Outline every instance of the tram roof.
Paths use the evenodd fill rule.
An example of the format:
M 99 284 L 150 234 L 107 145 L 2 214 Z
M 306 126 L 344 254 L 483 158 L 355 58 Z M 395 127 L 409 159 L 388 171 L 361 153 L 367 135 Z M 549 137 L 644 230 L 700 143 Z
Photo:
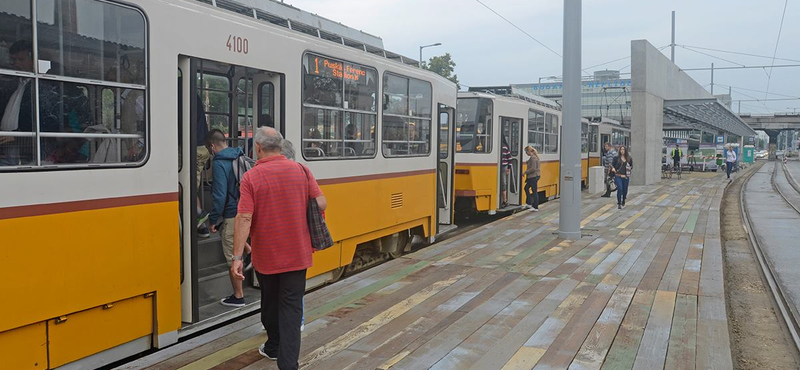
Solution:
M 420 66 L 420 61 L 383 49 L 383 42 L 381 38 L 314 14 L 274 0 L 195 0 L 215 7 L 274 24 L 294 31 L 299 32 L 325 40 L 357 49 L 411 66 Z
M 712 132 L 719 131 L 725 131 L 740 136 L 755 136 L 756 132 L 739 117 L 719 102 L 718 98 L 705 98 L 703 99 L 695 99 L 665 100 L 663 111 L 665 125 L 672 125 L 682 127 L 688 127 Z
M 542 106 L 561 111 L 561 105 L 556 101 L 532 94 L 517 88 L 512 85 L 506 85 L 504 86 L 472 87 L 467 91 L 472 92 L 485 93 L 499 96 L 510 97 L 522 100 Z

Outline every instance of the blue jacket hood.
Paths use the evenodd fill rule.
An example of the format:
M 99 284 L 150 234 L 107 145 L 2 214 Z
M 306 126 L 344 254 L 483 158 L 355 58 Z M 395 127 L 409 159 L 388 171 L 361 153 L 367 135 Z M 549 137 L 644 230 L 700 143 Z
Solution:
M 237 159 L 240 155 L 244 155 L 242 149 L 237 147 L 228 147 L 217 153 L 214 157 L 215 160 L 219 159 L 232 160 Z

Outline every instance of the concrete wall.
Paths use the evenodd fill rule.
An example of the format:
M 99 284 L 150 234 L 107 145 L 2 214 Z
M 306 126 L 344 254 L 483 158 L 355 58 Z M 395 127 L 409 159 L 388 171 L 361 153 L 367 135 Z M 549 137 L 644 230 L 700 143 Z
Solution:
M 635 40 L 631 42 L 632 102 L 631 126 L 632 130 L 631 153 L 634 165 L 631 184 L 640 185 L 652 184 L 660 181 L 663 127 L 663 105 L 665 100 L 710 98 L 713 96 L 674 64 L 651 44 L 645 40 Z

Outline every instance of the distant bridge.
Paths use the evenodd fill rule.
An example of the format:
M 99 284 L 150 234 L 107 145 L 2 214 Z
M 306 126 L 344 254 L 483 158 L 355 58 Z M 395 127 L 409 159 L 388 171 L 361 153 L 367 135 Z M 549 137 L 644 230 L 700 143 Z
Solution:
M 800 114 L 789 114 L 767 115 L 751 115 L 743 114 L 739 117 L 753 129 L 765 131 L 772 136 L 768 131 L 776 131 L 775 136 L 778 131 L 789 130 L 800 130 Z
M 760 130 L 765 132 L 770 138 L 769 151 L 769 158 L 774 159 L 776 155 L 778 134 L 782 131 L 795 130 L 800 130 L 800 114 L 795 113 L 793 114 L 759 115 L 748 115 L 746 114 L 740 115 L 740 118 L 750 126 L 754 130 Z

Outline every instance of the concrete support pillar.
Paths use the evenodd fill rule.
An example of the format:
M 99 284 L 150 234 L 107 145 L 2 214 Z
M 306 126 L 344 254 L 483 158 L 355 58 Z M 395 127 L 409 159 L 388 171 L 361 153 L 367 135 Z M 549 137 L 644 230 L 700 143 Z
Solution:
M 634 166 L 631 181 L 633 185 L 649 185 L 660 181 L 661 160 L 663 141 L 663 104 L 664 100 L 645 91 L 640 92 L 634 91 L 632 95 L 632 147 L 630 151 Z
M 781 131 L 774 130 L 776 131 L 770 130 L 765 130 L 765 133 L 769 136 L 768 155 L 768 160 L 773 160 L 777 159 L 776 151 L 778 150 L 777 147 L 778 136 Z

